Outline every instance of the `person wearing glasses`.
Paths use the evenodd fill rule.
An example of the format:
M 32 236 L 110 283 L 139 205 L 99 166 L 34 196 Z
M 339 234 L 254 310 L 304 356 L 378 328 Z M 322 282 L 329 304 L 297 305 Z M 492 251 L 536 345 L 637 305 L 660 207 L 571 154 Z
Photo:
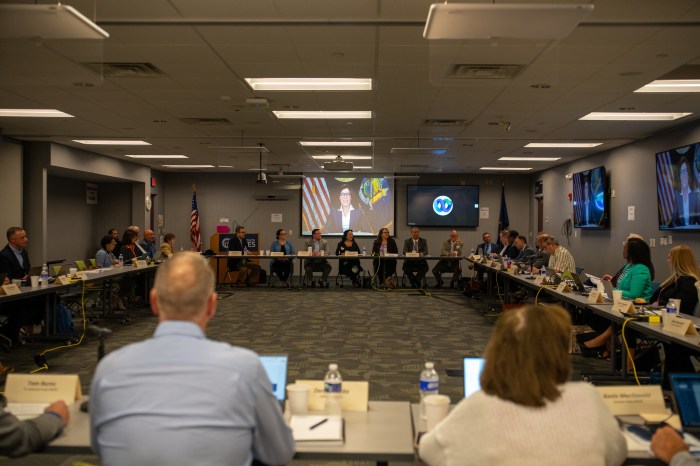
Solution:
M 271 268 L 271 273 L 275 273 L 279 279 L 287 288 L 292 288 L 288 282 L 290 276 L 292 272 L 292 260 L 287 257 L 279 257 L 281 258 L 272 259 Z M 276 233 L 276 240 L 273 241 L 270 247 L 270 252 L 281 252 L 286 256 L 292 256 L 296 254 L 296 252 L 291 242 L 287 241 L 287 233 L 285 229 L 278 229 Z
M 361 208 L 355 208 L 352 204 L 352 196 L 350 188 L 347 184 L 343 184 L 340 189 L 339 194 L 340 207 L 337 209 L 331 209 L 324 230 L 324 234 L 341 234 L 347 230 L 352 230 L 355 232 L 370 232 L 371 230 Z
M 453 282 L 459 273 L 459 260 L 453 259 L 454 260 L 441 259 L 434 267 L 432 272 L 436 280 L 435 288 L 439 288 L 443 285 L 442 274 L 445 273 L 453 273 Z M 451 230 L 449 239 L 444 241 L 440 254 L 441 256 L 458 257 L 462 256 L 463 243 L 460 239 L 456 230 Z

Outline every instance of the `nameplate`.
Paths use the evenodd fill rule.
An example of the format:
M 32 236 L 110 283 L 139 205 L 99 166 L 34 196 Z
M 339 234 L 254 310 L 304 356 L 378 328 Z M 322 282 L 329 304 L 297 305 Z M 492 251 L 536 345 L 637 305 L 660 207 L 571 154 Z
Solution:
M 536 276 L 533 282 L 533 284 L 540 286 L 544 284 L 543 283 L 544 279 L 546 278 L 540 275 L 538 276 Z
M 8 402 L 19 403 L 51 403 L 58 400 L 62 400 L 70 405 L 74 401 L 82 398 L 81 387 L 78 374 L 29 374 L 11 373 L 7 375 L 5 390 L 5 395 Z
M 343 254 L 346 256 L 351 257 L 355 257 L 359 256 L 359 252 L 357 251 L 347 251 Z
M 55 285 L 68 285 L 71 283 L 69 278 L 65 275 L 59 275 L 61 276 L 57 276 L 54 282 Z
M 603 303 L 603 297 L 600 291 L 596 289 L 591 289 L 587 298 L 587 302 L 593 304 Z
M 228 256 L 242 256 L 242 251 L 228 251 Z
M 12 283 L 4 285 L 3 284 L 0 288 L 0 294 L 9 296 L 14 295 L 21 294 L 21 289 L 16 284 Z
M 512 275 L 517 275 L 518 273 L 518 268 L 516 266 L 512 266 L 509 270 L 508 268 L 508 273 Z
M 566 282 L 562 282 L 557 286 L 556 291 L 560 293 L 570 292 L 572 291 L 571 289 Z
M 272 251 L 270 254 L 270 256 L 279 257 L 279 256 L 283 256 L 285 255 L 284 253 L 280 251 L 281 252 L 276 252 Z
M 639 415 L 643 413 L 650 414 L 658 414 L 667 413 L 660 385 L 626 386 L 597 386 L 596 389 L 603 399 L 604 403 L 613 416 L 630 415 Z
M 697 331 L 692 321 L 688 319 L 683 318 L 674 316 L 667 320 L 667 324 L 662 329 L 674 334 L 681 335 L 697 335 Z
M 144 268 L 148 266 L 148 264 L 146 260 L 138 260 L 134 261 L 134 267 L 137 268 Z
M 78 271 L 80 272 L 76 272 L 76 278 L 82 280 L 87 280 L 88 278 L 88 273 L 84 271 Z
M 304 251 L 302 250 L 297 252 L 297 256 L 304 257 L 312 256 L 310 251 Z
M 387 253 L 386 252 L 385 257 L 398 257 L 398 253 Z
M 405 257 L 418 257 L 421 255 L 417 252 L 407 252 L 405 255 Z
M 484 262 L 487 267 L 492 267 L 493 265 L 493 261 L 491 260 L 487 260 Z
M 620 299 L 617 303 L 613 304 L 612 309 L 613 312 L 630 313 L 636 313 L 636 309 L 632 301 Z
M 347 381 L 343 380 L 342 385 L 341 407 L 343 411 L 359 411 L 363 412 L 368 410 L 369 384 L 365 381 Z M 309 402 L 309 410 L 314 411 L 323 411 L 325 408 L 325 403 L 324 382 L 320 380 L 296 380 L 296 384 L 308 385 L 310 387 Z

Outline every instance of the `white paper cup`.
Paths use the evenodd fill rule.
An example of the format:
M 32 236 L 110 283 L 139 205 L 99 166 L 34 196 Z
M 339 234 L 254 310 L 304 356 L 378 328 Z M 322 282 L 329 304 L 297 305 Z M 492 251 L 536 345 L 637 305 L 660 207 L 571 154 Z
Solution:
M 31 287 L 35 288 L 39 287 L 39 276 L 32 276 L 30 277 L 31 283 Z
M 296 384 L 291 384 L 286 386 L 287 392 L 287 400 L 289 404 L 290 412 L 292 415 L 303 414 L 307 413 L 308 409 L 310 388 L 308 385 Z
M 308 248 L 307 246 L 307 251 L 308 253 L 312 253 L 312 248 L 310 245 Z
M 431 431 L 446 417 L 449 411 L 450 401 L 449 396 L 437 394 L 438 395 L 429 395 L 425 397 L 423 401 L 425 406 L 426 420 L 426 431 Z
M 613 301 L 614 303 L 618 303 L 622 298 L 622 291 L 620 290 L 613 290 Z
M 325 250 L 320 250 L 320 254 L 321 256 L 325 256 Z
M 78 270 L 77 268 L 70 268 L 69 271 L 70 277 L 71 277 L 75 276 Z
M 265 256 L 269 256 L 270 255 L 270 251 L 269 250 L 265 250 L 264 253 Z

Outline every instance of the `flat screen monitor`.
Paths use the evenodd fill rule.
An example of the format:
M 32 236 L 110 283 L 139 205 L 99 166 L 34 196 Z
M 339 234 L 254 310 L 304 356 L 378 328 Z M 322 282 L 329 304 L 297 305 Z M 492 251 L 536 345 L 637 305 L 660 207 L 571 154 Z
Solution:
M 573 196 L 574 218 L 574 226 L 578 228 L 591 229 L 603 229 L 609 227 L 607 188 L 606 172 L 604 167 L 600 166 L 592 169 L 573 174 Z
M 477 227 L 479 223 L 479 187 L 474 185 L 454 186 L 410 185 L 407 189 L 407 225 L 412 226 L 463 228 L 468 227 Z
M 662 152 L 656 154 L 656 171 L 659 230 L 700 230 L 700 142 L 689 145 Z
M 301 229 L 302 235 L 310 235 L 314 229 L 319 228 L 325 236 L 341 236 L 345 230 L 352 229 L 355 236 L 375 237 L 381 228 L 387 227 L 392 236 L 394 232 L 394 198 L 393 179 L 385 177 L 350 177 L 346 175 L 335 177 L 306 177 L 303 183 L 301 201 Z

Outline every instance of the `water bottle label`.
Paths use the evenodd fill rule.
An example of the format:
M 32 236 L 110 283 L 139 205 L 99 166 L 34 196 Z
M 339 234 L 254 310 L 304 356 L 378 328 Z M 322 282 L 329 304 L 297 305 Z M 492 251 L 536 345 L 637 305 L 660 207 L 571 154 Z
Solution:
M 329 393 L 341 393 L 342 391 L 342 384 L 338 383 L 334 384 L 335 383 L 324 383 L 324 392 Z
M 433 381 L 420 381 L 420 390 L 423 391 L 437 391 L 439 387 L 439 382 Z

